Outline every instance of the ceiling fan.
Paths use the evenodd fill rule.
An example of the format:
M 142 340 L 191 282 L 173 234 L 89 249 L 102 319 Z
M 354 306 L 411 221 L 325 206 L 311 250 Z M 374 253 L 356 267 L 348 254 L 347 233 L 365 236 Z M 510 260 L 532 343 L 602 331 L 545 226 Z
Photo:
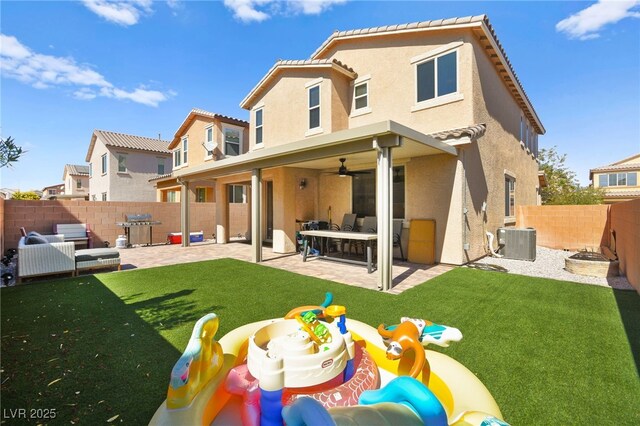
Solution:
M 333 174 L 337 174 L 339 177 L 354 176 L 361 174 L 369 174 L 372 172 L 370 171 L 349 171 L 345 165 L 346 158 L 340 158 L 339 160 L 341 164 L 339 168 L 337 173 L 330 173 Z

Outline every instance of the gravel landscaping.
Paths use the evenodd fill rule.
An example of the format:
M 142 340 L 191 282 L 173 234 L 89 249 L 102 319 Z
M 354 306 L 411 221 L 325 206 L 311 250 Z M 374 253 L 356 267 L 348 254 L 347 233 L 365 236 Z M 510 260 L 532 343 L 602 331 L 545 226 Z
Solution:
M 624 290 L 634 290 L 633 288 L 624 276 L 608 278 L 592 277 L 574 274 L 569 272 L 564 269 L 565 263 L 565 259 L 576 252 L 557 250 L 541 247 L 537 247 L 536 258 L 535 262 L 508 259 L 492 257 L 488 256 L 475 262 L 470 266 L 494 265 L 506 269 L 508 273 L 518 274 L 527 276 L 548 278 L 567 281 L 570 281 L 601 286 Z

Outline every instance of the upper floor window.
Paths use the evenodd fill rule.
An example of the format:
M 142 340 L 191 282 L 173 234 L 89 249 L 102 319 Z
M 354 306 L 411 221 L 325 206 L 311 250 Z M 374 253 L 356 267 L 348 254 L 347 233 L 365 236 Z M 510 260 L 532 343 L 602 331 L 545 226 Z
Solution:
M 81 189 L 82 187 L 82 181 L 81 179 L 77 179 L 76 182 L 76 187 L 77 189 Z
M 213 136 L 213 125 L 211 125 L 205 128 L 205 138 L 204 143 L 205 153 L 205 157 L 210 158 L 213 154 L 214 147 Z
M 309 129 L 314 129 L 320 127 L 320 85 L 318 84 L 308 89 L 309 120 Z
M 417 101 L 418 103 L 457 92 L 457 51 L 453 51 L 427 60 L 416 64 L 417 92 Z
M 515 184 L 516 180 L 513 176 L 505 175 L 505 217 L 515 217 Z
M 255 111 L 255 143 L 256 145 L 264 143 L 263 142 L 263 108 L 261 108 Z
M 52 188 L 53 189 L 49 189 L 48 192 L 49 195 L 55 195 L 57 194 L 57 190 Z
M 615 173 L 600 175 L 599 178 L 599 187 L 616 186 L 637 186 L 637 172 L 630 172 L 628 173 Z
M 182 162 L 182 153 L 180 147 L 173 152 L 174 160 L 174 168 L 181 166 Z
M 123 172 L 127 172 L 126 161 L 126 155 L 124 154 L 118 154 L 118 172 L 122 173 Z
M 242 130 L 237 128 L 225 127 L 223 128 L 224 142 L 224 154 L 227 156 L 236 156 L 241 153 L 242 135 Z
M 106 174 L 107 172 L 107 154 L 103 154 L 101 157 L 101 171 L 102 175 Z
M 187 139 L 186 137 L 182 139 L 182 149 L 183 159 L 183 163 L 185 166 L 188 162 L 188 137 Z
M 355 110 L 360 110 L 368 107 L 368 82 L 364 82 L 360 84 L 354 86 L 354 106 Z
M 158 163 L 157 164 L 157 174 L 160 175 L 164 175 L 165 173 L 165 159 L 163 158 L 157 158 Z

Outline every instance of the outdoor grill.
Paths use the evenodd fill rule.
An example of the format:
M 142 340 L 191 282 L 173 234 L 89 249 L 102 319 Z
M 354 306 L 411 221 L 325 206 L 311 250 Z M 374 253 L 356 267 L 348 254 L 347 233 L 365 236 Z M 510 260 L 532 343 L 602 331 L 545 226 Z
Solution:
M 125 235 L 127 239 L 127 247 L 130 247 L 135 244 L 142 245 L 152 245 L 152 241 L 153 225 L 161 225 L 161 222 L 152 220 L 151 214 L 134 214 L 132 215 L 125 215 L 125 222 L 118 222 L 116 225 L 124 228 Z

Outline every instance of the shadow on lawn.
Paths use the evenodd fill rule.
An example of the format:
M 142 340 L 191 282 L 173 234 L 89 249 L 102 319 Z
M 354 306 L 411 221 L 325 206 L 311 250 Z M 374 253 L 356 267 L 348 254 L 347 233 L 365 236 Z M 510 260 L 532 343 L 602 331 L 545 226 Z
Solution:
M 57 409 L 56 422 L 64 423 L 77 422 L 81 419 L 91 424 L 104 423 L 117 414 L 119 420 L 131 424 L 146 424 L 165 396 L 171 368 L 180 355 L 179 351 L 159 334 L 153 322 L 149 323 L 138 315 L 134 309 L 151 309 L 152 299 L 137 306 L 127 305 L 94 276 L 46 282 L 2 290 L 2 409 L 47 407 Z M 160 307 L 173 295 L 166 295 Z
M 635 362 L 637 372 L 640 376 L 640 297 L 636 291 L 620 290 L 613 290 L 614 295 L 625 330 Z
M 134 309 L 143 320 L 156 329 L 171 329 L 188 324 L 191 328 L 197 320 L 203 316 L 202 310 L 198 309 L 198 305 L 192 301 L 184 300 L 185 297 L 190 295 L 196 290 L 190 289 L 187 289 L 175 292 L 129 304 L 128 306 Z M 208 312 L 217 312 L 224 308 L 221 306 L 211 306 Z

